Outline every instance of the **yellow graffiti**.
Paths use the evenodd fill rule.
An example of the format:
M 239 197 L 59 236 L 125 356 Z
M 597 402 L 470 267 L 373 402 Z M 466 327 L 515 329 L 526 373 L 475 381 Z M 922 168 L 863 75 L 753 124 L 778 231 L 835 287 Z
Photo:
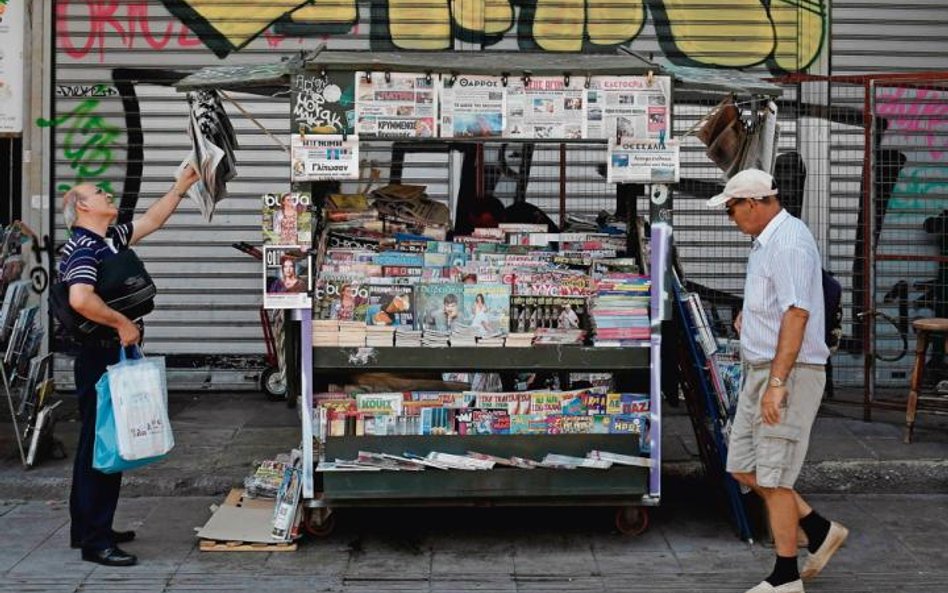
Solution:
M 309 3 L 301 0 L 269 0 L 265 2 L 258 0 L 229 0 L 225 3 L 218 0 L 190 0 L 180 3 L 188 6 L 206 25 L 212 27 L 232 48 L 241 48 L 268 28 L 270 24 L 287 13 Z
M 818 56 L 823 43 L 825 30 L 824 23 L 826 15 L 822 0 L 772 0 L 770 14 L 775 24 L 775 47 L 773 53 L 774 61 L 780 69 L 788 71 L 804 71 Z
M 389 29 L 392 41 L 398 48 L 418 50 L 437 50 L 450 48 L 452 36 L 450 23 L 451 19 L 448 4 L 443 0 L 388 0 Z
M 522 49 L 555 52 L 572 52 L 628 44 L 637 39 L 644 26 L 648 1 L 657 41 L 672 63 L 738 68 L 766 63 L 772 71 L 804 71 L 823 51 L 828 16 L 826 0 L 729 0 L 718 2 L 703 0 L 379 0 L 386 11 L 371 10 L 372 26 L 380 25 L 387 30 L 387 39 L 372 39 L 405 50 L 451 50 L 455 39 L 480 39 L 487 45 L 497 42 L 520 19 L 517 41 Z M 315 25 L 314 31 L 333 26 L 347 28 L 357 24 L 360 15 L 356 0 L 226 0 L 162 0 L 164 4 L 220 56 L 239 49 L 286 15 L 294 23 Z
M 292 22 L 322 25 L 353 24 L 357 21 L 358 11 L 355 0 L 315 0 L 312 4 L 299 9 L 291 14 Z
M 455 23 L 465 31 L 484 33 L 488 35 L 496 35 L 504 32 L 511 27 L 513 16 L 513 8 L 507 0 L 451 0 L 451 13 Z

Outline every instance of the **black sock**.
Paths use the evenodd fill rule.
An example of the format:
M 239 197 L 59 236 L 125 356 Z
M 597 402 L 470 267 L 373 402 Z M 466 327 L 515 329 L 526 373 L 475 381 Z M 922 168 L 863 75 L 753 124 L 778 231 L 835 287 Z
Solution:
M 797 560 L 797 556 L 787 557 L 777 555 L 774 570 L 765 580 L 775 587 L 800 579 L 798 569 Z
M 815 510 L 799 520 L 800 526 L 805 533 L 808 539 L 808 549 L 810 553 L 815 553 L 825 540 L 831 525 L 829 521 L 821 516 Z

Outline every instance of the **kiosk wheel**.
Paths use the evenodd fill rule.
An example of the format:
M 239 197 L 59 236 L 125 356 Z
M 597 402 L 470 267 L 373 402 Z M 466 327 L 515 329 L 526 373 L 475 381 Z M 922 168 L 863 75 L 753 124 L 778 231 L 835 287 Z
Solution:
M 331 510 L 323 508 L 306 509 L 303 524 L 304 530 L 310 535 L 316 537 L 328 537 L 334 530 L 336 522 L 335 515 Z
M 634 506 L 625 506 L 617 509 L 615 516 L 615 526 L 619 533 L 626 536 L 637 536 L 641 535 L 647 531 L 649 524 L 649 514 L 646 508 Z
M 260 387 L 269 401 L 282 401 L 286 399 L 287 395 L 287 384 L 285 375 L 281 375 L 278 368 L 270 366 L 263 370 L 260 379 Z

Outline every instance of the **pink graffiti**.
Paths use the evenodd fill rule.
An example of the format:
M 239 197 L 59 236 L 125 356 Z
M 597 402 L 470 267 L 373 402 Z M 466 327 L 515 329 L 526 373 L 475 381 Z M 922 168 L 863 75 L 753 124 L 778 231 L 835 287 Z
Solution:
M 272 27 L 267 29 L 263 32 L 263 36 L 265 39 L 269 47 L 274 49 L 279 48 L 286 39 L 286 36 L 277 33 L 273 31 Z
M 946 143 L 942 136 L 946 125 L 944 119 L 948 112 L 948 103 L 944 94 L 933 90 L 900 87 L 883 89 L 878 96 L 876 107 L 876 113 L 889 121 L 889 130 L 902 132 L 904 134 L 922 138 L 929 149 L 929 155 L 938 161 L 943 154 Z
M 115 0 L 72 2 L 68 0 L 60 0 L 56 6 L 57 36 L 61 47 L 72 59 L 81 59 L 97 48 L 100 63 L 104 61 L 107 35 L 117 33 L 122 45 L 129 49 L 134 47 L 138 38 L 143 39 L 152 50 L 163 50 L 174 40 L 179 47 L 191 47 L 201 45 L 201 41 L 191 35 L 189 30 L 182 24 L 178 24 L 179 30 L 176 36 L 174 32 L 175 23 L 168 23 L 163 32 L 156 33 L 151 30 L 149 10 L 151 5 L 146 1 L 122 2 Z M 73 33 L 69 30 L 70 16 L 70 6 L 83 5 L 85 9 L 85 19 L 90 25 L 87 33 Z M 120 8 L 124 8 L 124 15 L 120 15 Z

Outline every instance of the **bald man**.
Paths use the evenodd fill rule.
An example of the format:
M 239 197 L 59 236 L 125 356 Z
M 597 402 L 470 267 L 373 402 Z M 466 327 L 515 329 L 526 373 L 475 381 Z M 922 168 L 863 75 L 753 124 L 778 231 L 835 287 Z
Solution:
M 158 200 L 140 217 L 129 223 L 115 225 L 118 209 L 111 194 L 91 184 L 78 185 L 65 193 L 63 200 L 63 217 L 72 234 L 63 249 L 59 269 L 60 279 L 68 285 L 69 303 L 76 313 L 105 327 L 81 341 L 74 367 L 76 391 L 82 426 L 75 456 L 72 486 L 70 496 L 71 546 L 82 550 L 83 560 L 110 566 L 132 566 L 138 559 L 118 548 L 117 544 L 131 541 L 135 535 L 132 531 L 118 532 L 111 529 L 121 482 L 121 473 L 105 474 L 92 468 L 96 418 L 96 383 L 108 366 L 118 361 L 119 347 L 138 344 L 141 338 L 141 326 L 106 304 L 95 291 L 99 264 L 161 228 L 176 209 L 187 191 L 199 176 L 189 166 L 168 193 Z

